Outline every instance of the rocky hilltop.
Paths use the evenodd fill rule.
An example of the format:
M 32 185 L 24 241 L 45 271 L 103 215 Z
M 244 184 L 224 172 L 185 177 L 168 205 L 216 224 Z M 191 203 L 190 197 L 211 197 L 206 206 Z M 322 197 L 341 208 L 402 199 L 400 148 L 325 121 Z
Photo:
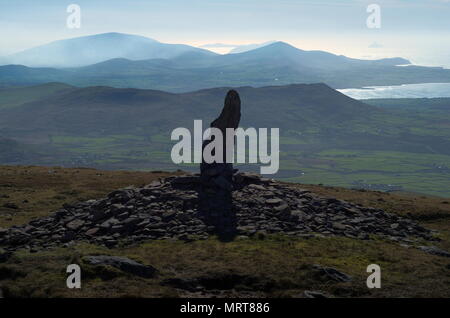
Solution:
M 0 229 L 0 246 L 10 252 L 24 247 L 34 251 L 65 245 L 77 241 L 84 241 L 111 247 L 132 244 L 148 240 L 175 239 L 188 241 L 205 239 L 216 234 L 214 226 L 209 224 L 198 212 L 198 192 L 201 180 L 198 174 L 164 178 L 142 187 L 130 187 L 111 192 L 104 198 L 71 204 L 66 204 L 60 209 L 47 217 L 36 219 L 23 226 L 14 226 L 8 229 Z M 233 177 L 233 206 L 232 210 L 233 228 L 233 236 L 248 236 L 281 233 L 294 236 L 310 236 L 314 235 L 333 236 L 343 236 L 366 240 L 378 235 L 399 242 L 411 242 L 418 239 L 433 240 L 431 231 L 419 225 L 412 220 L 374 208 L 367 207 L 332 198 L 326 198 L 286 183 L 277 182 L 254 174 L 236 173 Z

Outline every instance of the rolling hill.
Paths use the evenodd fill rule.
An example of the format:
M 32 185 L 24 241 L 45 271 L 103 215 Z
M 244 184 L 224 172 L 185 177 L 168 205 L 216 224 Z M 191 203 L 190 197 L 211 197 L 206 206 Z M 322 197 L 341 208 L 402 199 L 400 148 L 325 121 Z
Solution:
M 450 99 L 431 100 L 419 108 L 420 100 L 376 100 L 363 103 L 348 97 L 323 84 L 297 84 L 254 88 L 247 86 L 237 88 L 242 100 L 242 127 L 280 128 L 280 170 L 275 177 L 291 181 L 385 190 L 400 189 L 444 196 L 448 196 L 448 176 L 450 172 Z M 222 106 L 227 87 L 209 89 L 177 94 L 161 91 L 126 88 L 122 89 L 102 86 L 81 88 L 58 83 L 51 83 L 38 86 L 0 90 L 0 137 L 4 139 L 1 163 L 100 167 L 110 169 L 176 169 L 197 170 L 196 166 L 186 165 L 178 166 L 171 163 L 170 152 L 175 142 L 170 140 L 171 131 L 178 127 L 192 128 L 194 119 L 203 119 L 204 129 L 216 117 Z M 251 170 L 260 169 L 258 165 L 238 165 L 238 169 Z
M 11 130 L 24 135 L 47 134 L 75 134 L 79 135 L 122 134 L 140 134 L 155 133 L 155 129 L 166 133 L 177 127 L 191 127 L 194 119 L 204 119 L 207 126 L 223 105 L 223 98 L 229 88 L 217 88 L 181 94 L 174 94 L 161 91 L 133 89 L 119 89 L 108 87 L 98 87 L 78 88 L 59 84 L 62 89 L 49 94 L 43 93 L 41 98 L 12 107 L 5 104 L 0 121 L 0 127 L 5 130 Z M 285 130 L 338 124 L 353 119 L 368 119 L 370 115 L 379 110 L 345 96 L 324 84 L 297 84 L 298 85 L 264 87 L 260 88 L 244 87 L 238 88 L 241 97 L 245 102 L 242 124 L 246 126 L 265 127 L 281 127 Z M 53 83 L 30 88 L 4 90 L 4 94 L 0 94 L 0 98 L 14 94 L 26 97 L 36 90 L 51 91 L 57 84 Z M 23 126 L 24 121 L 27 125 Z

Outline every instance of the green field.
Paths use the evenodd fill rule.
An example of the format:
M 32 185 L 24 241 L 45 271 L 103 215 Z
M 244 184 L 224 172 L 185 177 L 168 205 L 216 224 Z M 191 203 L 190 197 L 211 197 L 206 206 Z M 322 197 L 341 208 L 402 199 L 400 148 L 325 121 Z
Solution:
M 340 149 L 325 149 L 314 152 L 308 151 L 283 151 L 284 146 L 294 144 L 295 138 L 281 138 L 281 153 L 280 171 L 276 178 L 282 180 L 293 182 L 360 188 L 366 188 L 375 190 L 392 191 L 401 190 L 445 197 L 450 197 L 450 155 L 429 153 L 402 152 L 398 151 Z M 175 165 L 171 163 L 170 152 L 171 146 L 175 143 L 167 142 L 162 144 L 163 137 L 155 137 L 161 142 L 148 144 L 142 139 L 131 136 L 111 136 L 107 138 L 82 138 L 55 136 L 54 143 L 58 148 L 77 155 L 80 160 L 86 160 L 87 165 L 112 169 L 133 167 L 137 170 L 154 169 L 166 169 L 173 170 L 180 169 L 194 171 L 198 169 L 198 165 L 194 164 Z M 244 170 L 259 170 L 259 165 L 235 165 Z M 298 144 L 304 144 L 301 139 Z
M 319 184 L 376 190 L 414 192 L 450 198 L 450 98 L 424 99 L 386 99 L 358 101 L 349 98 L 322 84 L 239 89 L 243 102 L 241 127 L 280 127 L 280 171 L 273 178 L 289 181 L 312 184 Z M 192 127 L 193 119 L 201 118 L 208 122 L 217 116 L 227 89 L 220 88 L 178 95 L 158 91 L 91 87 L 81 89 L 63 84 L 52 83 L 40 86 L 0 90 L 0 164 L 54 165 L 68 167 L 91 167 L 114 170 L 182 170 L 198 171 L 198 165 L 192 164 L 174 165 L 171 160 L 171 149 L 176 142 L 170 140 L 170 132 L 177 127 Z M 260 164 L 235 165 L 238 169 L 259 172 Z

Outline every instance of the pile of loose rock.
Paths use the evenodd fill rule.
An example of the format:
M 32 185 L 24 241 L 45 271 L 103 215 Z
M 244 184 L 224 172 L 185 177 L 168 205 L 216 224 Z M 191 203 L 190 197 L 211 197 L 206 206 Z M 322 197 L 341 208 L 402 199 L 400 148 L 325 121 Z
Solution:
M 130 187 L 112 192 L 105 198 L 66 205 L 48 217 L 37 219 L 24 226 L 14 226 L 9 229 L 0 229 L 0 244 L 7 252 L 28 247 L 31 251 L 63 245 L 73 241 L 85 241 L 110 247 L 136 243 L 146 240 L 165 239 L 174 239 L 187 240 L 204 239 L 215 233 L 215 228 L 206 221 L 198 212 L 198 192 L 201 178 L 194 176 L 170 177 L 150 184 L 141 188 Z M 420 226 L 413 221 L 378 209 L 360 206 L 336 199 L 320 197 L 310 192 L 291 185 L 263 178 L 257 175 L 238 173 L 233 176 L 233 213 L 236 219 L 234 231 L 236 235 L 251 236 L 260 233 L 283 233 L 294 236 L 317 235 L 337 235 L 361 239 L 368 239 L 370 235 L 378 235 L 399 241 L 417 238 L 432 240 L 430 231 Z

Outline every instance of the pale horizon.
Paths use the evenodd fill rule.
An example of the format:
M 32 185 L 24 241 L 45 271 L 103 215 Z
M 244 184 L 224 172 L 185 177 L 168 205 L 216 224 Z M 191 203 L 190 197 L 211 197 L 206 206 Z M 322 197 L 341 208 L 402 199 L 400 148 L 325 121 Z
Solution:
M 274 41 L 282 41 L 304 50 L 320 50 L 353 58 L 372 59 L 391 57 L 404 57 L 415 64 L 450 67 L 450 43 L 441 40 L 450 37 L 450 2 L 445 0 L 389 0 L 377 1 L 381 9 L 381 29 L 369 29 L 366 25 L 367 7 L 373 1 L 359 0 L 336 1 L 252 0 L 194 0 L 190 1 L 168 0 L 163 2 L 130 0 L 126 4 L 119 1 L 95 1 L 81 0 L 72 2 L 80 5 L 82 22 L 80 29 L 68 29 L 66 25 L 68 3 L 55 0 L 32 4 L 24 0 L 9 1 L 0 0 L 0 57 L 59 40 L 102 33 L 114 32 L 139 35 L 152 38 L 165 43 L 178 43 L 200 47 L 206 44 L 217 43 L 245 45 Z M 223 55 L 233 48 L 209 49 Z
M 425 52 L 421 58 L 420 53 L 414 52 L 413 48 L 404 49 L 400 47 L 396 48 L 389 47 L 373 48 L 369 47 L 374 43 L 379 43 L 376 41 L 371 42 L 369 40 L 366 47 L 357 45 L 351 40 L 340 46 L 335 38 L 335 43 L 314 40 L 304 41 L 306 40 L 284 39 L 271 39 L 267 40 L 262 38 L 245 40 L 238 40 L 226 39 L 226 41 L 200 41 L 196 40 L 188 41 L 177 41 L 173 39 L 164 40 L 147 34 L 132 33 L 128 33 L 116 31 L 105 32 L 70 36 L 63 38 L 58 38 L 41 42 L 31 46 L 26 46 L 15 51 L 0 55 L 2 57 L 10 55 L 36 47 L 46 45 L 53 42 L 75 38 L 106 33 L 119 33 L 135 35 L 147 37 L 163 43 L 178 44 L 184 44 L 200 48 L 214 52 L 218 54 L 227 54 L 234 48 L 241 45 L 258 44 L 268 42 L 279 41 L 287 43 L 299 49 L 309 51 L 324 51 L 338 55 L 344 55 L 351 58 L 366 59 L 377 59 L 397 57 L 401 57 L 410 60 L 412 64 L 427 66 L 441 66 L 446 68 L 450 68 L 450 57 L 446 56 L 437 59 L 429 58 Z M 205 45 L 218 44 L 230 45 L 227 47 L 204 47 Z

